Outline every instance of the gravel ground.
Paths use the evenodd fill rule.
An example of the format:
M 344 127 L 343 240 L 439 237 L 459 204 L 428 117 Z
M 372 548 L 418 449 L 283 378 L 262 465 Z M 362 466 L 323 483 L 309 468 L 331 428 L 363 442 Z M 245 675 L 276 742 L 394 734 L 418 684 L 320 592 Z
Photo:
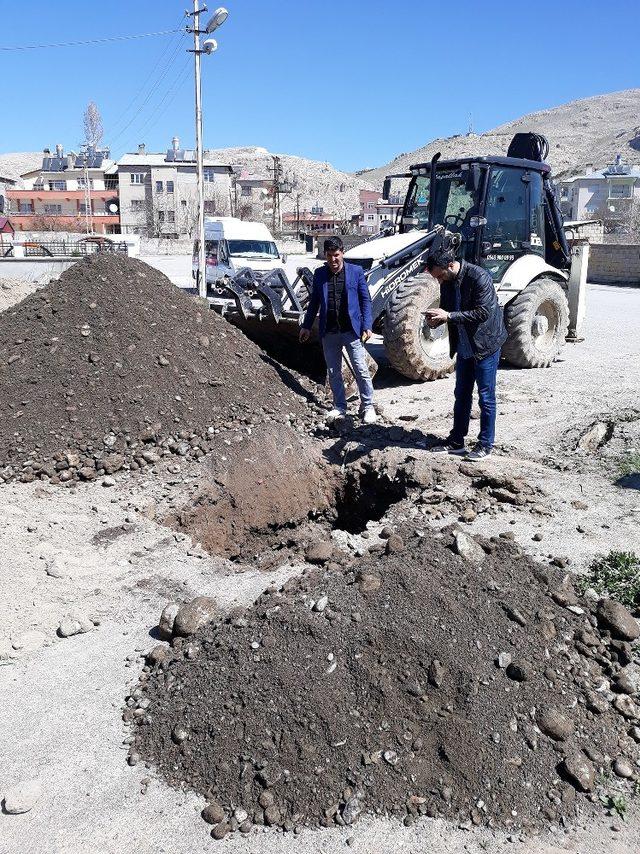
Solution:
M 36 778 L 42 785 L 42 795 L 30 813 L 0 816 L 0 852 L 75 854 L 88 851 L 193 854 L 210 850 L 213 843 L 198 815 L 203 800 L 170 789 L 152 776 L 148 787 L 140 783 L 150 772 L 126 766 L 121 717 L 122 699 L 140 671 L 139 655 L 156 643 L 148 634 L 167 599 L 213 594 L 223 606 L 252 601 L 260 590 L 296 571 L 295 566 L 269 575 L 201 555 L 188 539 L 172 533 L 153 520 L 160 485 L 150 480 L 124 478 L 108 490 L 93 482 L 65 492 L 40 483 L 3 485 L 0 490 L 0 547 L 4 556 L 0 600 L 9 604 L 0 615 L 0 795 L 17 782 Z M 467 529 L 486 534 L 508 529 L 531 555 L 567 554 L 578 569 L 596 552 L 620 547 L 640 549 L 639 491 L 614 485 L 614 458 L 634 436 L 620 419 L 638 407 L 640 333 L 636 320 L 640 306 L 640 290 L 591 286 L 585 343 L 566 349 L 564 360 L 545 371 L 501 371 L 499 376 L 500 410 L 497 435 L 504 448 L 489 464 L 501 473 L 523 473 L 547 490 L 553 500 L 553 515 L 533 523 L 506 511 L 499 521 L 481 514 Z M 270 832 L 224 841 L 225 851 L 258 854 L 335 852 L 353 835 L 351 850 L 368 854 L 508 851 L 531 854 L 566 852 L 624 854 L 637 850 L 640 825 L 637 805 L 631 804 L 627 822 L 603 815 L 600 821 L 522 841 L 485 830 L 461 831 L 438 820 L 421 822 L 409 828 L 391 820 L 365 818 L 353 830 L 305 831 L 299 838 Z M 389 421 L 416 416 L 409 426 L 444 435 L 451 412 L 452 379 L 425 385 L 404 383 L 383 370 L 379 373 L 377 398 Z M 575 435 L 603 416 L 615 423 L 610 443 L 594 454 L 575 453 Z M 99 623 L 87 632 L 60 640 L 54 632 L 61 619 L 75 610 Z M 185 464 L 178 478 L 184 487 L 197 482 L 195 464 Z M 587 511 L 570 505 L 575 498 L 586 503 Z M 545 534 L 541 544 L 530 540 L 534 532 Z M 46 573 L 54 563 L 62 578 Z

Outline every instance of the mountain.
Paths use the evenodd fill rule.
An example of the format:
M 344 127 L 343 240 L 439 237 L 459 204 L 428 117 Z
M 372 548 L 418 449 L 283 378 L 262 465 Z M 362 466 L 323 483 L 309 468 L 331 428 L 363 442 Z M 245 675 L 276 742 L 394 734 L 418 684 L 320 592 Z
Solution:
M 589 164 L 601 167 L 614 161 L 616 155 L 620 154 L 623 160 L 630 163 L 640 163 L 640 88 L 577 100 L 551 109 L 535 112 L 497 127 L 483 134 L 469 134 L 437 139 L 414 151 L 401 154 L 387 164 L 377 168 L 358 171 L 356 176 L 381 187 L 385 174 L 404 171 L 411 164 L 429 161 L 436 152 L 441 151 L 443 159 L 476 155 L 505 154 L 512 136 L 518 131 L 532 131 L 544 134 L 549 141 L 550 149 L 548 159 L 556 178 L 582 171 Z
M 42 166 L 43 152 L 15 152 L 0 154 L 0 176 L 7 178 L 19 179 L 21 175 L 38 168 Z
M 309 211 L 317 204 L 324 209 L 324 213 L 335 213 L 342 216 L 357 212 L 360 208 L 359 195 L 360 189 L 375 189 L 368 179 L 355 176 L 338 170 L 326 162 L 322 162 L 288 154 L 278 154 L 281 164 L 283 177 L 292 184 L 292 193 L 281 196 L 281 207 L 283 212 L 296 210 L 296 199 L 299 195 L 299 211 Z M 238 171 L 246 170 L 248 173 L 268 177 L 273 175 L 273 155 L 267 149 L 259 147 L 233 147 L 220 149 L 207 149 L 207 156 L 221 163 L 236 166 Z

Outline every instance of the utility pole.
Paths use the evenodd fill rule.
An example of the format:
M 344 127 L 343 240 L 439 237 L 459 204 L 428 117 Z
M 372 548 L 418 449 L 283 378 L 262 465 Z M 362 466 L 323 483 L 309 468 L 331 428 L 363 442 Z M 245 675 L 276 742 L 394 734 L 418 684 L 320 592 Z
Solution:
M 203 30 L 200 29 L 200 14 L 207 11 L 206 6 L 199 7 L 198 0 L 193 0 L 193 12 L 185 12 L 188 16 L 193 18 L 193 26 L 186 29 L 194 35 L 194 46 L 191 51 L 194 55 L 195 112 L 196 150 L 197 194 L 198 202 L 198 221 L 197 232 L 199 249 L 198 254 L 198 295 L 205 299 L 207 295 L 205 237 L 204 226 L 204 181 L 203 158 L 202 110 L 201 101 L 201 67 L 200 58 L 202 53 L 211 54 L 217 49 L 217 42 L 212 38 L 205 39 L 201 50 L 200 35 L 213 33 L 226 19 L 229 12 L 223 7 L 218 8 Z
M 200 21 L 200 13 L 199 0 L 194 0 L 193 7 L 194 64 L 195 90 L 195 116 L 196 150 L 197 189 L 198 207 L 198 223 L 197 227 L 198 245 L 198 293 L 200 297 L 207 298 L 205 238 L 204 221 L 204 182 L 202 136 L 201 78 Z

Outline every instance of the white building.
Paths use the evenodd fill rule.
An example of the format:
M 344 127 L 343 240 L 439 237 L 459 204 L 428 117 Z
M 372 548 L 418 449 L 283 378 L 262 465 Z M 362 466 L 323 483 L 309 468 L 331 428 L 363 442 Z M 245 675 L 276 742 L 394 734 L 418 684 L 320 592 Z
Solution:
M 189 149 L 181 149 L 178 138 L 174 137 L 170 148 L 164 153 L 147 153 L 144 144 L 138 146 L 138 152 L 123 155 L 117 163 L 120 205 L 120 220 L 122 233 L 131 233 L 154 237 L 192 237 L 197 227 L 197 194 L 196 151 Z M 204 164 L 205 201 L 205 215 L 228 215 L 231 208 L 231 183 L 232 167 L 214 162 L 205 151 Z
M 588 166 L 584 173 L 559 181 L 560 202 L 563 215 L 570 220 L 601 219 L 610 226 L 623 222 L 628 219 L 634 206 L 640 204 L 640 166 L 624 164 L 618 155 L 615 163 L 595 171 L 592 166 Z

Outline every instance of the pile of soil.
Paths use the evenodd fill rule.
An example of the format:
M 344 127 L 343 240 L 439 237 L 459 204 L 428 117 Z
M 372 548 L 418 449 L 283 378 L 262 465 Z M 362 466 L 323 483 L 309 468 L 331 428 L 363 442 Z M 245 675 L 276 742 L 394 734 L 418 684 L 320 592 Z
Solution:
M 293 377 L 274 363 L 241 332 L 175 286 L 159 271 L 126 256 L 96 254 L 75 264 L 58 279 L 0 315 L 0 392 L 4 416 L 0 424 L 0 480 L 47 478 L 55 483 L 89 479 L 124 468 L 135 469 L 152 465 L 167 454 L 200 459 L 211 448 L 224 447 L 221 436 L 225 431 L 250 433 L 255 426 L 268 424 L 274 432 L 278 423 L 297 427 L 310 411 Z
M 361 560 L 333 570 L 317 569 L 266 592 L 252 606 L 151 651 L 139 685 L 128 698 L 124 718 L 135 727 L 129 762 L 147 761 L 173 786 L 188 786 L 210 801 L 203 813 L 216 839 L 237 828 L 247 833 L 255 823 L 285 827 L 351 825 L 362 812 L 396 815 L 408 824 L 420 816 L 444 816 L 464 823 L 530 829 L 572 818 L 581 800 L 596 799 L 598 773 L 638 776 L 640 707 L 632 700 L 632 640 L 639 626 L 627 612 L 593 598 L 581 599 L 557 569 L 532 563 L 510 539 L 466 540 L 449 529 L 439 537 L 407 530 L 378 541 Z

